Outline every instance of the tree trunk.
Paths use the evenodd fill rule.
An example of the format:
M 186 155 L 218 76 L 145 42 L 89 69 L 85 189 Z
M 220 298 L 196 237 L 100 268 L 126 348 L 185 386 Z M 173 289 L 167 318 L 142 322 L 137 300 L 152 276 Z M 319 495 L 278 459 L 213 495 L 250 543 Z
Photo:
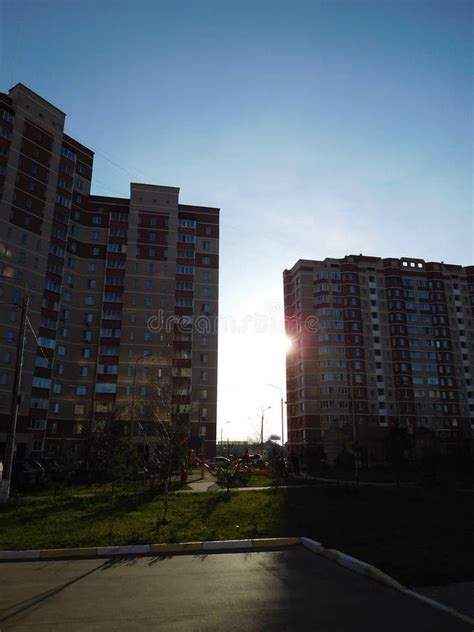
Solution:
M 168 517 L 168 508 L 169 484 L 169 480 L 167 476 L 166 478 L 164 488 L 164 496 L 163 507 L 162 524 L 167 524 L 168 522 L 167 515 Z
M 168 518 L 169 496 L 169 490 L 172 468 L 172 464 L 171 453 L 169 456 L 164 488 L 163 511 L 162 519 L 161 523 L 165 525 L 168 524 Z

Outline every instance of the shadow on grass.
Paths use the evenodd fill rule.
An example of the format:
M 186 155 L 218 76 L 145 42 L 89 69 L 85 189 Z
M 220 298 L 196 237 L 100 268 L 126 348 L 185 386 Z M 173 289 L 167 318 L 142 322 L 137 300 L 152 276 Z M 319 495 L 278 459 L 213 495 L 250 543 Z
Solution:
M 20 527 L 24 526 L 26 520 L 30 522 L 41 521 L 44 517 L 49 517 L 54 514 L 60 514 L 66 511 L 71 511 L 83 508 L 84 504 L 88 499 L 73 499 L 69 498 L 64 500 L 53 502 L 45 500 L 37 501 L 27 501 L 17 502 L 0 512 L 0 516 L 4 526 L 16 527 Z
M 77 508 L 83 510 L 88 510 L 87 513 L 78 518 L 78 522 L 93 522 L 108 518 L 111 519 L 116 519 L 130 512 L 135 511 L 160 499 L 160 495 L 152 497 L 147 494 L 125 495 L 103 498 L 101 500 L 90 498 L 79 500 L 80 505 L 78 504 Z
M 283 535 L 305 536 L 319 541 L 328 548 L 335 548 L 380 568 L 406 585 L 429 583 L 437 584 L 474 578 L 474 505 L 471 498 L 465 495 L 435 491 L 431 492 L 403 488 L 377 489 L 364 487 L 359 489 L 347 486 L 308 490 L 280 490 L 278 501 L 273 508 L 274 513 L 271 528 Z

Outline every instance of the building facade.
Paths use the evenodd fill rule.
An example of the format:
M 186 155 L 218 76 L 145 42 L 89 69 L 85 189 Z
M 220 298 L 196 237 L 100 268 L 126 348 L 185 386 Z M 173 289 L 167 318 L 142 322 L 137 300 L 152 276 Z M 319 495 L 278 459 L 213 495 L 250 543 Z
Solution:
M 146 395 L 146 377 L 155 358 L 168 356 L 175 404 L 189 422 L 189 434 L 200 436 L 208 455 L 215 455 L 217 380 L 217 332 L 219 264 L 219 209 L 179 204 L 179 188 L 131 183 L 129 199 L 90 195 L 94 152 L 64 133 L 65 114 L 20 83 L 6 94 L 0 93 L 0 327 L 0 459 L 7 440 L 20 315 L 15 305 L 28 294 L 29 306 L 17 436 L 17 455 L 54 455 L 60 444 L 80 452 L 84 429 L 117 418 L 117 410 L 132 399 Z
M 371 462 L 384 462 L 382 439 L 393 426 L 403 427 L 421 442 L 432 436 L 443 452 L 450 453 L 470 440 L 474 425 L 474 389 L 472 379 L 474 364 L 474 266 L 466 267 L 406 258 L 394 259 L 351 255 L 340 259 L 327 258 L 323 261 L 300 260 L 289 270 L 284 270 L 284 290 L 286 331 L 294 342 L 287 356 L 287 405 L 289 450 L 300 451 L 309 445 L 323 445 L 330 461 L 334 461 L 341 446 L 367 442 L 372 444 Z

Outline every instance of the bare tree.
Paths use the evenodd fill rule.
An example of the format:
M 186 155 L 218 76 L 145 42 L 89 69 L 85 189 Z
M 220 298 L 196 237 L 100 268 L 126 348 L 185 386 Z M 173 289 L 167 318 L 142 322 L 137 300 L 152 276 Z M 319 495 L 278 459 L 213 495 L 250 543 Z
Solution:
M 148 364 L 146 374 L 138 383 L 134 379 L 134 387 L 138 392 L 134 391 L 132 399 L 124 404 L 116 416 L 132 424 L 131 435 L 143 449 L 143 462 L 148 474 L 151 489 L 155 489 L 157 484 L 163 487 L 163 512 L 161 518 L 157 518 L 157 523 L 166 524 L 168 520 L 169 496 L 172 476 L 183 464 L 186 454 L 187 442 L 190 431 L 190 416 L 191 410 L 189 385 L 180 383 L 173 374 L 172 356 L 169 347 L 159 353 L 154 353 Z

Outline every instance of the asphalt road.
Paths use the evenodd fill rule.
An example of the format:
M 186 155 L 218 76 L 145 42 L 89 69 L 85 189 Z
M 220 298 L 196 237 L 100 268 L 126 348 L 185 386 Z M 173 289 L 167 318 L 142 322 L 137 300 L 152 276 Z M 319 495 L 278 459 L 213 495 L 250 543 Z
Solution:
M 179 632 L 224 630 L 228 632 L 306 631 L 395 632 L 443 632 L 472 631 L 470 626 L 447 614 L 353 572 L 298 546 L 279 551 L 152 557 L 0 563 L 0 631 L 69 632 L 95 632 L 150 631 Z

